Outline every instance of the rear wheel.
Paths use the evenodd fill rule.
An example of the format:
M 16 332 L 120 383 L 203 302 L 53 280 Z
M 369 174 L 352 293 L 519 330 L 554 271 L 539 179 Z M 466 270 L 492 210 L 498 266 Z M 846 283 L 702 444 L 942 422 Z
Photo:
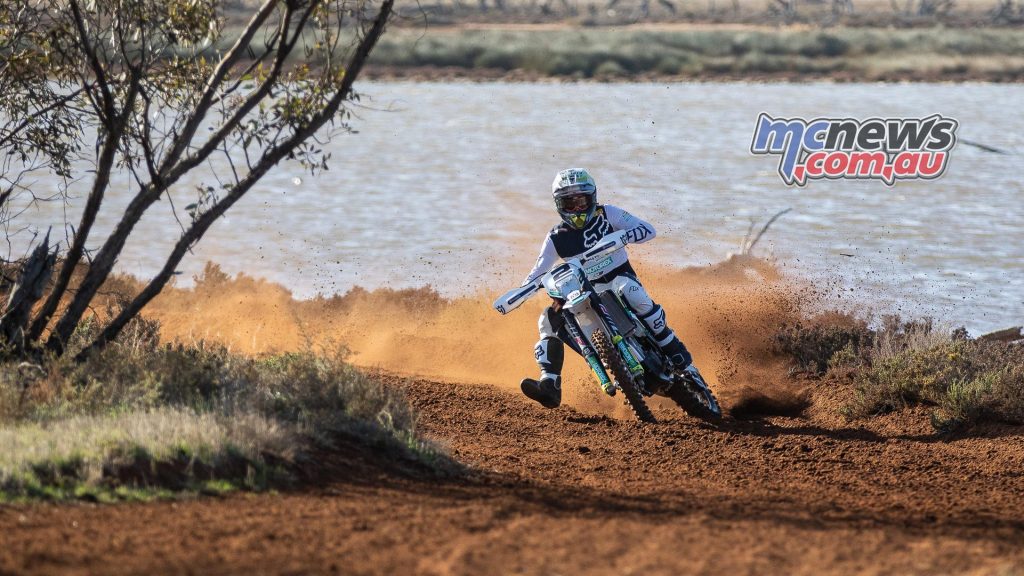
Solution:
M 668 397 L 690 415 L 706 421 L 716 421 L 721 419 L 721 409 L 714 395 L 706 384 L 696 383 L 678 374 L 675 378 L 675 383 L 667 392 Z
M 605 333 L 601 331 L 596 331 L 592 338 L 595 349 L 603 364 L 609 371 L 623 393 L 627 402 L 639 421 L 653 423 L 657 421 L 646 404 L 642 395 L 636 386 L 632 375 L 629 371 L 617 350 L 613 347 Z

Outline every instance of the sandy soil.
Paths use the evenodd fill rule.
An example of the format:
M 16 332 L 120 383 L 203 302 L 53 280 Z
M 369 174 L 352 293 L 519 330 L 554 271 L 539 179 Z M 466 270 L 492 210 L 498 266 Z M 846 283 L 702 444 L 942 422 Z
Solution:
M 372 454 L 335 455 L 328 463 L 324 477 L 311 488 L 289 493 L 129 505 L 24 506 L 0 508 L 0 574 L 191 573 L 524 574 L 1017 574 L 1024 569 L 1024 434 L 1020 428 L 994 428 L 977 437 L 947 442 L 933 438 L 924 413 L 911 412 L 872 421 L 869 428 L 852 427 L 830 416 L 827 389 L 815 392 L 819 402 L 803 417 L 756 416 L 711 427 L 666 406 L 657 409 L 661 423 L 647 426 L 565 408 L 547 411 L 510 392 L 493 386 L 400 381 L 422 414 L 422 429 L 474 470 L 467 478 L 441 481 L 377 467 Z

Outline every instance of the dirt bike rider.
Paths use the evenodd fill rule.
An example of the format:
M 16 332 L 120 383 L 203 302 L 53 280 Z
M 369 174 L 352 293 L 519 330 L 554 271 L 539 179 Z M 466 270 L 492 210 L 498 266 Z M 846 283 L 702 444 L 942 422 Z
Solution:
M 575 257 L 597 244 L 605 236 L 615 231 L 628 230 L 628 243 L 642 243 L 653 239 L 656 234 L 652 225 L 615 206 L 597 204 L 597 185 L 586 169 L 572 168 L 558 172 L 552 185 L 552 195 L 562 222 L 552 228 L 546 237 L 535 265 L 523 284 L 528 284 L 549 271 L 558 260 Z M 638 280 L 624 248 L 613 254 L 606 273 L 592 281 L 596 290 L 614 289 L 651 331 L 661 349 L 672 363 L 674 369 L 699 382 L 703 382 L 688 350 L 666 323 L 664 310 L 652 300 Z M 561 402 L 561 374 L 564 358 L 564 342 L 568 342 L 575 349 L 559 312 L 561 303 L 556 301 L 541 314 L 539 321 L 540 338 L 535 348 L 535 356 L 541 370 L 540 380 L 524 379 L 520 386 L 525 395 L 548 408 L 557 408 Z

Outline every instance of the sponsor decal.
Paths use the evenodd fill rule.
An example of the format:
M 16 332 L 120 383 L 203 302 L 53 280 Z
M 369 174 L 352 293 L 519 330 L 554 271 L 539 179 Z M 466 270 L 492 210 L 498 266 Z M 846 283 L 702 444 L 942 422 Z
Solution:
M 805 186 L 810 180 L 833 179 L 860 179 L 879 180 L 891 186 L 898 180 L 939 178 L 947 168 L 951 151 L 956 143 L 957 120 L 937 114 L 921 118 L 873 118 L 862 120 L 847 118 L 774 118 L 762 112 L 757 118 L 750 148 L 754 155 L 779 155 L 778 174 L 787 185 Z
M 594 275 L 612 264 L 612 257 L 610 256 L 593 265 L 589 266 L 585 269 L 585 273 L 588 277 Z
M 644 225 L 640 225 L 627 231 L 625 237 L 626 243 L 636 243 L 641 242 L 649 236 L 653 232 Z

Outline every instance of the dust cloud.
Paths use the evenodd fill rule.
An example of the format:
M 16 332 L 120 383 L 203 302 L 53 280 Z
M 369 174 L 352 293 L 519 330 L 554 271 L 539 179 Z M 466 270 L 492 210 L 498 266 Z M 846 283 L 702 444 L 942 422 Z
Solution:
M 398 290 L 381 288 L 370 291 L 356 287 L 343 295 L 302 300 L 294 298 L 284 286 L 242 274 L 231 278 L 211 263 L 191 288 L 167 288 L 143 313 L 160 321 L 162 339 L 181 342 L 215 341 L 245 355 L 344 346 L 350 350 L 353 364 L 406 375 L 462 383 L 482 383 L 517 390 L 520 379 L 537 373 L 532 350 L 537 337 L 537 319 L 547 302 L 541 295 L 505 317 L 491 309 L 492 293 L 446 299 L 429 287 Z M 811 290 L 781 276 L 775 266 L 762 260 L 736 257 L 716 265 L 700 268 L 636 267 L 651 296 L 667 310 L 669 322 L 693 353 L 695 360 L 726 407 L 742 404 L 747 409 L 752 398 L 784 399 L 795 397 L 787 382 L 787 361 L 772 352 L 771 340 L 779 324 L 801 317 L 802 299 Z M 584 411 L 626 415 L 617 401 L 603 396 L 582 360 L 568 352 L 565 373 L 564 402 Z

